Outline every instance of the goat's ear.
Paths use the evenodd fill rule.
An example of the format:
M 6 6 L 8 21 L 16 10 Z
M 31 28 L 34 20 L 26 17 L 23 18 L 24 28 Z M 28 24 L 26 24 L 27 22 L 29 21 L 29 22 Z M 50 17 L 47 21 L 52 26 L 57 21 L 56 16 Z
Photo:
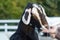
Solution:
M 31 17 L 31 8 L 27 9 L 26 9 L 22 17 L 22 20 L 24 24 L 28 25 L 30 23 Z

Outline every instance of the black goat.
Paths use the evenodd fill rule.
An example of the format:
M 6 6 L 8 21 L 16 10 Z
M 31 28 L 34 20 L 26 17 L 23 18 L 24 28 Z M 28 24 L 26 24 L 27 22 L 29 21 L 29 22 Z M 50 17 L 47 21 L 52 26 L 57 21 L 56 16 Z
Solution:
M 48 24 L 46 20 L 46 17 L 45 12 L 42 6 L 37 4 L 29 3 L 28 4 L 24 11 L 20 21 L 18 27 L 17 31 L 10 37 L 10 40 L 39 40 L 38 35 L 35 30 L 35 27 L 39 28 L 38 29 L 39 32 L 40 28 L 41 27 L 48 27 L 45 25 L 49 25 Z M 42 25 L 43 25 L 44 26 L 42 26 Z

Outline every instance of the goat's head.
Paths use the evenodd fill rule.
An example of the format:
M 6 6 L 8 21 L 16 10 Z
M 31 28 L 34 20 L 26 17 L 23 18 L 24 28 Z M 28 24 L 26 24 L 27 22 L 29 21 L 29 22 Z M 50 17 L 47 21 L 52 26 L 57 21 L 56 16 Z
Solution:
M 44 9 L 41 5 L 35 4 L 34 5 L 33 3 L 32 14 L 36 16 L 33 17 L 36 17 L 36 20 L 37 18 L 40 24 L 43 28 L 48 28 L 48 23 L 46 17 L 47 19 L 47 16 Z
M 24 24 L 28 25 L 30 24 L 35 26 L 39 28 L 41 27 L 44 27 L 44 28 L 48 25 L 47 21 L 46 21 L 46 14 L 45 14 L 45 11 L 44 8 L 41 5 L 38 5 L 38 4 L 30 4 L 30 3 L 27 6 L 24 12 L 24 14 L 23 13 L 22 20 Z M 45 26 L 45 27 L 44 26 Z

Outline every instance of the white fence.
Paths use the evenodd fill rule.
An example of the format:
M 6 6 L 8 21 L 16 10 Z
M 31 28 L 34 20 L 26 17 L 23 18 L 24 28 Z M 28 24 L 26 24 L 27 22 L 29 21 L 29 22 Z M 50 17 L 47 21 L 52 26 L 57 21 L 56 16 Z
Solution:
M 0 20 L 0 29 L 4 29 L 5 31 L 6 33 L 7 31 L 7 29 L 17 29 L 18 24 L 20 20 Z M 49 24 L 49 25 L 53 25 L 59 23 L 60 23 L 60 17 L 49 17 L 49 19 L 47 19 L 47 20 Z M 10 24 L 17 23 L 17 25 L 8 25 L 10 22 Z M 4 25 L 1 25 L 2 24 Z
M 16 31 L 8 31 L 8 29 L 12 30 L 15 29 L 16 30 L 18 26 L 18 24 L 20 20 L 0 20 L 0 37 L 1 35 L 0 40 L 5 40 L 3 39 L 8 40 L 9 40 L 9 37 Z M 8 24 L 12 24 L 14 25 L 11 25 Z M 16 24 L 15 26 L 14 23 Z M 2 26 L 2 24 L 3 24 L 3 25 Z M 2 30 L 4 31 L 1 31 Z
M 18 25 L 19 21 L 20 20 L 0 20 L 0 29 L 4 29 L 5 32 L 8 32 L 8 29 L 17 29 L 17 25 L 8 25 L 10 22 L 10 24 L 17 23 Z M 1 25 L 2 24 L 4 25 Z
M 7 39 L 9 40 L 9 38 L 13 33 L 14 32 L 16 31 L 11 32 L 13 31 L 8 31 L 8 29 L 12 30 L 10 29 L 15 29 L 16 30 L 18 26 L 18 24 L 20 20 L 0 20 L 0 30 L 2 29 L 4 29 L 4 32 L 1 33 L 1 30 L 0 33 L 0 37 L 1 35 L 0 40 L 4 40 L 3 37 L 4 37 L 8 37 L 4 39 L 8 40 Z M 49 17 L 47 20 L 49 24 L 50 25 L 54 25 L 58 23 L 60 23 L 60 17 Z M 12 24 L 17 23 L 17 25 L 9 25 L 9 23 Z M 4 25 L 1 25 L 2 24 Z M 9 33 L 8 34 L 8 32 L 9 32 Z M 2 35 L 3 35 L 3 36 L 2 37 Z M 5 35 L 6 36 L 4 36 L 4 35 Z
M 5 25 L 0 25 L 0 29 L 4 29 L 4 30 L 6 33 L 8 29 L 17 29 L 18 24 L 16 25 L 7 25 L 10 23 L 11 24 L 15 23 L 19 23 L 20 20 L 0 20 L 0 24 L 4 24 Z M 60 17 L 49 17 L 49 19 L 47 19 L 47 20 L 49 24 L 50 25 L 54 25 L 55 24 L 60 23 Z

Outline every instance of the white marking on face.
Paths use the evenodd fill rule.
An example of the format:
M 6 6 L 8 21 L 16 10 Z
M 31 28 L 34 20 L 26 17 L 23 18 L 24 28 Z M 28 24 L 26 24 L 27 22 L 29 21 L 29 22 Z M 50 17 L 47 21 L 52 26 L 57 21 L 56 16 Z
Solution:
M 31 15 L 31 8 L 27 9 L 26 9 L 24 14 L 22 18 L 23 23 L 27 25 L 30 23 Z M 25 18 L 25 13 L 28 12 L 29 13 L 27 21 Z
M 39 5 L 42 9 L 43 14 L 46 16 L 46 14 L 44 8 L 40 5 Z
M 39 9 L 42 14 L 41 8 L 39 8 L 37 4 L 33 4 L 33 6 Z
M 45 28 L 44 25 L 43 25 L 39 15 L 40 13 L 38 13 L 37 8 L 39 11 L 40 9 L 41 15 L 43 13 L 45 17 L 47 17 L 44 9 L 40 4 L 40 8 L 37 4 L 33 4 L 32 13 L 38 18 L 40 25 L 41 23 L 42 28 L 46 29 Z
M 32 14 L 36 16 L 39 21 L 40 24 L 42 25 L 40 17 L 38 12 L 36 8 L 37 7 L 33 7 L 32 10 Z
M 44 14 L 46 16 L 45 10 L 44 9 L 41 5 L 33 4 L 33 6 L 40 10 L 40 12 Z M 42 11 L 41 9 L 42 7 Z

